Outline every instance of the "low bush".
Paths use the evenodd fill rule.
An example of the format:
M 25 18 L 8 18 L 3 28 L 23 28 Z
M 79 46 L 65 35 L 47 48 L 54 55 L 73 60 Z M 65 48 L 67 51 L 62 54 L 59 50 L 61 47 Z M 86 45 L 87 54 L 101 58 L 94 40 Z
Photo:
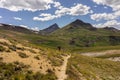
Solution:
M 17 49 L 18 48 L 14 45 L 9 45 L 9 49 L 13 51 L 16 51 Z
M 24 53 L 20 52 L 17 54 L 22 58 L 28 58 L 29 56 Z
M 0 57 L 0 61 L 3 60 L 3 57 Z
M 38 60 L 40 60 L 39 56 L 35 56 L 34 58 Z
M 6 51 L 5 50 L 5 48 L 4 47 L 0 45 L 0 52 Z

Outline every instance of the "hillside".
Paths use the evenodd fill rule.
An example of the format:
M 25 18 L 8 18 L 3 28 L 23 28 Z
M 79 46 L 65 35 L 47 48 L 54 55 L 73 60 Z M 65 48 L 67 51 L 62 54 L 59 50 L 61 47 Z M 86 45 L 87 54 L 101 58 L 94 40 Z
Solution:
M 111 46 L 120 45 L 120 31 L 116 29 L 111 27 L 101 28 L 96 28 L 94 27 L 90 24 L 77 19 L 78 20 L 76 20 L 62 28 L 53 32 L 50 36 L 54 37 L 54 39 L 56 39 L 61 40 L 61 44 L 62 42 L 67 45 L 66 47 L 68 46 L 73 48 L 73 47 L 77 49 L 77 48 L 84 47 L 92 47 L 107 46 Z
M 9 30 L 11 35 L 11 33 L 14 34 L 17 30 L 17 32 L 21 32 L 20 34 L 22 33 L 22 35 L 19 35 L 17 34 L 16 36 L 22 39 L 28 40 L 29 42 L 38 46 L 46 47 L 48 48 L 55 49 L 55 50 L 59 47 L 61 47 L 63 49 L 61 50 L 76 51 L 76 52 L 83 51 L 83 53 L 86 47 L 88 50 L 89 51 L 94 48 L 94 50 L 103 50 L 101 49 L 106 50 L 115 47 L 116 50 L 116 48 L 118 49 L 120 45 L 120 31 L 114 28 L 110 27 L 100 28 L 96 28 L 94 27 L 89 23 L 84 22 L 78 19 L 74 21 L 62 28 L 59 28 L 57 24 L 55 24 L 41 31 L 41 33 L 43 32 L 43 34 L 42 35 L 38 33 L 35 33 L 35 32 L 28 29 L 24 28 L 22 30 L 18 28 L 22 28 L 20 27 L 15 27 L 15 30 L 13 26 L 12 27 L 12 30 L 8 28 L 10 28 L 11 28 L 11 26 L 7 26 L 7 30 L 6 27 L 5 25 L 2 30 L 4 33 L 4 31 Z M 48 32 L 49 30 L 50 32 L 50 33 Z M 12 31 L 13 31 L 14 32 L 10 32 Z M 8 35 L 7 32 L 6 34 Z M 46 34 L 47 32 L 47 36 Z M 26 34 L 23 34 L 24 33 Z M 30 34 L 32 35 L 29 35 Z
M 52 35 L 54 34 L 43 36 L 44 35 L 42 35 L 31 33 L 31 36 L 27 33 L 19 31 L 16 31 L 8 29 L 0 29 L 0 78 L 1 80 L 5 80 L 5 79 L 9 80 L 13 79 L 14 80 L 41 80 L 119 80 L 120 78 L 120 64 L 119 60 L 114 60 L 119 58 L 119 51 L 120 47 L 119 45 L 109 46 L 86 47 L 77 47 L 77 51 L 75 45 L 71 43 L 69 47 L 67 40 L 72 37 L 70 36 L 66 33 L 65 36 L 59 36 L 57 39 L 55 35 L 57 35 L 60 33 Z M 86 30 L 92 33 L 97 31 L 97 29 L 93 27 L 89 25 L 88 23 L 86 29 L 81 26 L 79 28 L 79 20 L 77 24 L 78 24 L 77 29 L 82 30 Z M 82 55 L 86 53 L 95 54 L 97 54 L 94 52 L 99 52 L 100 55 L 94 57 L 92 56 Z M 80 41 L 81 39 L 87 36 L 83 36 L 84 34 L 78 35 L 80 34 L 75 35 L 75 37 L 80 37 Z M 104 51 L 107 50 L 110 52 L 106 52 L 107 54 L 103 55 L 101 54 L 105 53 L 100 51 Z M 61 51 L 58 48 L 58 46 L 63 46 Z M 115 36 L 118 36 L 119 32 L 116 32 Z M 58 31 L 62 31 L 61 30 L 60 28 L 59 30 L 55 31 L 55 33 Z M 86 26 L 86 22 L 84 25 L 82 21 L 82 25 Z M 65 27 L 64 26 L 63 30 L 67 28 Z M 102 33 L 102 31 L 104 29 L 100 29 Z M 110 31 L 111 34 L 114 31 Z M 99 35 L 103 35 L 100 32 Z M 116 51 L 111 51 L 109 50 L 114 50 Z M 90 28 L 92 27 L 92 31 Z M 85 39 L 89 39 L 89 37 Z M 74 23 L 73 21 L 72 26 Z M 87 35 L 89 35 L 88 32 Z M 107 32 L 106 35 L 108 35 Z M 71 33 L 74 31 L 70 32 Z M 89 36 L 92 37 L 94 36 Z
M 107 60 L 96 58 L 89 57 L 80 55 L 81 54 L 71 53 L 65 52 L 52 50 L 50 49 L 46 49 L 39 46 L 35 46 L 35 45 L 29 43 L 25 44 L 25 45 L 18 42 L 20 40 L 16 41 L 15 41 L 9 38 L 10 39 L 4 38 L 0 38 L 0 72 L 1 78 L 2 80 L 7 79 L 7 80 L 16 79 L 21 80 L 19 79 L 26 80 L 42 80 L 66 80 L 64 79 L 71 80 L 94 80 L 92 79 L 99 80 L 109 80 L 107 79 L 114 80 L 119 80 L 120 78 L 119 67 L 120 69 L 120 62 L 115 62 Z
M 29 34 L 28 33 L 30 34 L 35 32 L 35 31 L 25 28 L 22 26 L 18 26 L 6 24 L 0 23 L 0 30 L 7 30 L 20 32 Z
M 12 79 L 17 80 L 15 79 L 21 80 L 19 79 L 26 80 L 30 80 L 28 79 L 37 80 L 41 80 L 39 79 L 46 80 L 55 80 L 61 78 L 58 76 L 66 72 L 61 72 L 62 67 L 68 63 L 64 63 L 64 62 L 67 58 L 66 59 L 67 55 L 68 54 L 64 54 L 57 51 L 48 50 L 43 48 L 35 47 L 34 45 L 30 44 L 27 43 L 25 47 L 25 45 L 20 43 L 15 40 L 4 38 L 0 38 L 0 70 L 0 75 L 1 75 L 0 79 L 4 80 L 5 79 L 10 80 Z

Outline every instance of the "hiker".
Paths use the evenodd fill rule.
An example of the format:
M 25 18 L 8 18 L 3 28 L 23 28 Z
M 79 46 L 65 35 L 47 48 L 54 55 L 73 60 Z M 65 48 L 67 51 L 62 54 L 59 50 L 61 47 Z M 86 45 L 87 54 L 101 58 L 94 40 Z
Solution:
M 57 48 L 60 52 L 61 50 L 61 46 L 58 46 Z

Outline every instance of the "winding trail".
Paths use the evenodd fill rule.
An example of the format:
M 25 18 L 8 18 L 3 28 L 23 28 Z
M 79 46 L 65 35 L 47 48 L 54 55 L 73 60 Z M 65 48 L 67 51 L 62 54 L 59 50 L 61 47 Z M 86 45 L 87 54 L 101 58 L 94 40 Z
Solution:
M 118 54 L 118 58 L 116 55 L 116 57 L 112 57 L 112 56 L 110 58 L 106 58 L 107 60 L 116 61 L 120 61 L 120 55 L 119 57 L 120 51 L 120 50 L 105 50 L 107 51 L 96 52 L 84 53 L 80 53 L 83 55 L 93 57 L 97 57 L 106 55 L 110 56 L 109 55 L 113 55 Z
M 83 55 L 93 57 L 101 56 L 106 55 L 116 54 L 120 54 L 120 50 L 105 50 L 107 51 L 95 52 L 84 53 L 80 53 Z
M 65 80 L 67 77 L 66 71 L 67 67 L 68 60 L 71 56 L 72 55 L 67 55 L 69 56 L 64 57 L 64 61 L 62 66 L 60 67 L 60 71 L 58 72 L 57 73 L 58 80 Z

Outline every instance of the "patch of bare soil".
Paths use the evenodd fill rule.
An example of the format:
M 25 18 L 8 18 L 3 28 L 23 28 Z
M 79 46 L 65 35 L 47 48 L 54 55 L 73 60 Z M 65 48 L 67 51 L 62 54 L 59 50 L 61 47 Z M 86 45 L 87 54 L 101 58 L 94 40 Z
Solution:
M 120 54 L 120 50 L 106 50 L 108 51 L 96 52 L 84 53 L 80 53 L 83 55 L 94 57 L 100 56 L 108 54 Z
M 108 51 L 96 52 L 84 53 L 81 54 L 83 55 L 93 57 L 103 56 L 106 55 L 119 54 L 120 54 L 120 50 L 106 50 Z M 116 61 L 120 61 L 120 57 L 116 57 L 112 58 L 106 58 L 109 60 Z
M 2 62 L 9 63 L 19 62 L 25 64 L 23 65 L 28 65 L 28 67 L 29 65 L 28 70 L 32 70 L 34 72 L 39 72 L 45 74 L 50 70 L 54 72 L 58 79 L 59 80 L 65 80 L 67 77 L 66 71 L 68 59 L 70 58 L 69 54 L 68 56 L 63 56 L 63 64 L 60 66 L 52 66 L 51 61 L 46 58 L 48 57 L 46 57 L 41 54 L 39 54 L 43 52 L 39 49 L 28 47 L 24 46 L 21 44 L 16 44 L 15 46 L 19 48 L 20 49 L 17 49 L 14 51 L 7 52 L 3 51 L 5 52 L 0 52 L 0 56 L 2 59 L 3 57 Z M 4 39 L 0 39 L 0 42 L 5 42 L 10 45 L 12 45 L 12 43 L 8 40 Z M 9 50 L 9 47 L 8 48 Z
M 64 61 L 62 65 L 61 66 L 56 68 L 57 69 L 56 74 L 58 78 L 58 80 L 65 80 L 67 77 L 66 71 L 67 67 L 68 60 L 70 57 L 70 55 L 64 57 Z

